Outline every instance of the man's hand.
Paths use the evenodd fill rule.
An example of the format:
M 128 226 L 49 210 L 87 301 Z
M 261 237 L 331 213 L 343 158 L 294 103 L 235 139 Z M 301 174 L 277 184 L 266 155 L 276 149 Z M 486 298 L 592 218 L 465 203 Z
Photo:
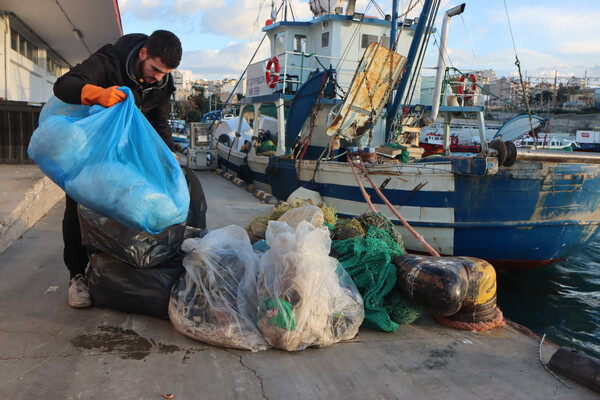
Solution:
M 126 99 L 127 95 L 125 93 L 118 89 L 118 86 L 113 86 L 105 89 L 101 87 L 90 84 L 86 84 L 83 88 L 81 94 L 81 101 L 83 105 L 89 105 L 98 104 L 104 107 L 110 107 Z

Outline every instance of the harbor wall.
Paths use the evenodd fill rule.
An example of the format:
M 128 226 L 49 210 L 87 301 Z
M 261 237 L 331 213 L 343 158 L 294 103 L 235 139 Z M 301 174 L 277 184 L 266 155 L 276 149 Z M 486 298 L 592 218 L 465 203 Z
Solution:
M 593 130 L 600 131 L 600 113 L 595 114 L 566 114 L 550 115 L 550 132 L 572 133 L 573 135 L 578 130 Z

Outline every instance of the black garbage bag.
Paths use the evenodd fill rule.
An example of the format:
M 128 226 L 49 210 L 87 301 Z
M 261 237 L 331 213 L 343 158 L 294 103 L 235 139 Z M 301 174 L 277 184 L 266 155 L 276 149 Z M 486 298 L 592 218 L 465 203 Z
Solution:
M 168 308 L 172 288 L 185 270 L 182 263 L 182 257 L 175 258 L 151 268 L 135 268 L 104 253 L 92 253 L 90 257 L 90 266 L 87 272 L 87 276 L 90 292 L 94 305 L 116 309 L 128 312 L 137 313 L 164 319 L 168 319 Z
M 78 210 L 83 244 L 89 251 L 106 253 L 123 262 L 137 268 L 149 268 L 161 264 L 170 259 L 179 255 L 179 249 L 184 239 L 195 237 L 202 237 L 206 232 L 206 202 L 201 183 L 190 168 L 182 166 L 190 192 L 190 208 L 186 222 L 168 227 L 158 234 L 151 234 L 147 232 L 130 228 L 110 218 L 101 215 L 79 204 Z

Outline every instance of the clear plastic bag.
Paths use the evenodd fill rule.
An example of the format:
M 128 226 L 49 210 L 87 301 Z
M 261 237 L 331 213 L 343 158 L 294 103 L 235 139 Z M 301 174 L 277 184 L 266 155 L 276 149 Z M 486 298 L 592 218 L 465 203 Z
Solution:
M 174 288 L 171 297 L 169 307 L 169 317 L 176 330 L 189 337 L 217 346 L 245 349 L 254 351 L 265 350 L 269 347 L 256 326 L 257 310 L 256 283 L 258 256 L 255 255 L 245 230 L 239 226 L 231 225 L 208 233 L 204 238 L 186 239 L 182 245 L 182 250 L 187 253 L 183 262 L 186 272 Z
M 110 108 L 67 104 L 53 96 L 44 106 L 40 115 L 38 128 L 34 131 L 28 149 L 29 156 L 37 163 L 41 170 L 77 202 L 100 214 L 114 219 L 131 228 L 155 234 L 160 232 L 166 227 L 183 222 L 187 217 L 190 201 L 186 180 L 175 157 L 137 107 L 130 89 L 126 87 L 119 88 L 127 94 L 127 99 Z
M 287 212 L 278 219 L 278 221 L 284 222 L 291 227 L 295 229 L 301 221 L 306 221 L 310 223 L 314 226 L 318 228 L 322 227 L 324 223 L 324 218 L 323 211 L 318 207 L 310 205 L 302 206 L 303 207 L 294 208 Z
M 270 248 L 261 258 L 257 283 L 258 301 L 258 326 L 265 339 L 274 347 L 290 351 L 302 350 L 309 346 L 324 347 L 340 341 L 354 338 L 364 317 L 364 310 L 362 298 L 352 280 L 335 259 L 329 256 L 331 244 L 328 228 L 316 228 L 308 222 L 302 220 L 295 229 L 282 222 L 269 220 L 266 236 L 266 241 Z

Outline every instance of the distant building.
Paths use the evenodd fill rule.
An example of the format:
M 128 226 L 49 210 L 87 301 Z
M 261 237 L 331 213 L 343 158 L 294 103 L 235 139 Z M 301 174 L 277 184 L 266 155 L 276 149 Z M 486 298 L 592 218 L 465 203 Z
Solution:
M 576 93 L 568 94 L 567 102 L 563 103 L 563 108 L 570 110 L 578 110 L 586 108 L 590 108 L 594 107 L 595 101 L 595 90 L 590 89 L 586 90 L 581 90 Z
M 488 96 L 487 103 L 488 107 L 493 108 L 499 108 L 511 105 L 510 104 L 521 107 L 523 104 L 523 91 L 520 82 L 515 79 L 503 77 L 483 87 L 496 96 Z M 527 97 L 529 95 L 530 87 L 529 82 L 524 82 Z
M 192 88 L 193 75 L 191 71 L 185 70 L 173 70 L 172 74 L 174 81 L 174 85 L 176 89 L 175 96 L 175 101 L 184 101 L 188 99 L 193 93 Z

